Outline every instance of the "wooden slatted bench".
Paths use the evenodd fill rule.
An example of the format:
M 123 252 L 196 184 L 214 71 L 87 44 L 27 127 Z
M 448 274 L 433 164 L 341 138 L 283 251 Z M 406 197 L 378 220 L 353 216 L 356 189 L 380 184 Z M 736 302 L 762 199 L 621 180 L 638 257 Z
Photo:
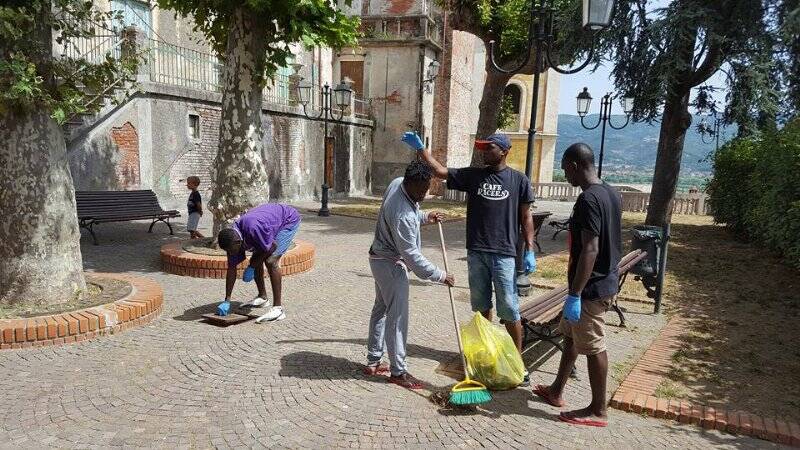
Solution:
M 170 234 L 174 234 L 169 219 L 181 216 L 177 210 L 164 210 L 160 205 L 155 193 L 151 190 L 131 190 L 129 191 L 76 191 L 76 200 L 77 214 L 80 227 L 88 230 L 92 236 L 95 245 L 99 244 L 93 230 L 93 226 L 100 223 L 130 221 L 148 219 L 152 220 L 148 232 L 152 232 L 153 226 L 158 222 L 164 222 L 169 228 Z
M 557 320 L 561 314 L 564 303 L 568 294 L 568 285 L 564 284 L 541 295 L 523 304 L 520 308 L 520 314 L 524 332 L 523 343 L 523 348 L 536 341 L 547 341 L 560 350 L 564 351 L 560 341 L 561 336 L 557 329 Z M 635 250 L 622 257 L 618 265 L 620 280 L 620 289 L 624 283 L 631 268 L 647 256 L 647 252 L 640 250 Z M 620 317 L 620 326 L 625 327 L 625 319 L 622 311 L 616 301 L 611 305 Z

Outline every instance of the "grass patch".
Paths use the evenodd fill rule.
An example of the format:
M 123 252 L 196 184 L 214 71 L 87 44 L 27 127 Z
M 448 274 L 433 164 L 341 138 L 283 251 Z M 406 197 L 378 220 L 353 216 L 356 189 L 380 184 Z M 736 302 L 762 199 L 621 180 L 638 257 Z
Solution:
M 800 329 L 800 271 L 789 267 L 768 250 L 740 241 L 724 227 L 714 224 L 711 217 L 675 215 L 672 221 L 672 230 L 663 299 L 666 314 L 686 317 L 691 321 L 679 339 L 679 348 L 672 356 L 668 378 L 656 393 L 664 397 L 678 396 L 699 404 L 745 411 L 764 416 L 782 417 L 794 421 L 800 420 L 800 383 L 787 383 L 793 374 L 800 373 L 800 360 L 791 339 L 786 339 L 788 330 Z M 625 230 L 644 222 L 645 214 L 624 213 L 623 226 Z M 630 288 L 643 292 L 640 283 L 629 280 L 623 289 Z M 623 232 L 624 241 L 629 241 L 629 233 Z M 776 326 L 774 317 L 780 317 L 780 324 Z
M 666 381 L 658 390 L 658 395 L 666 398 L 679 397 L 698 403 L 800 422 L 800 383 L 789 382 L 795 374 L 800 373 L 800 356 L 792 330 L 800 330 L 800 271 L 788 266 L 777 255 L 755 245 L 740 241 L 727 229 L 714 223 L 710 216 L 675 215 L 672 219 L 671 238 L 662 303 L 664 314 L 669 318 L 677 315 L 689 319 L 689 324 L 680 337 L 678 351 L 673 354 Z M 532 281 L 542 284 L 566 283 L 568 256 L 563 252 L 538 258 L 538 271 L 532 275 Z M 627 252 L 631 238 L 629 230 L 635 225 L 644 223 L 645 213 L 623 213 L 623 243 Z M 643 286 L 631 276 L 622 288 L 621 296 L 646 298 Z M 611 367 L 615 380 L 626 368 L 624 362 Z
M 630 372 L 634 366 L 635 362 L 633 358 L 629 356 L 624 361 L 620 361 L 612 364 L 611 369 L 611 376 L 617 383 L 621 383 Z
M 685 397 L 686 393 L 684 389 L 679 384 L 672 381 L 673 380 L 665 379 L 656 387 L 654 394 L 657 398 L 670 399 L 681 399 Z
M 567 268 L 569 256 L 567 252 L 561 252 L 537 258 L 537 268 L 531 278 L 533 282 L 540 280 L 546 281 L 550 283 L 557 283 L 559 284 L 567 282 Z
M 370 219 L 377 219 L 381 204 L 381 200 L 363 199 L 357 199 L 353 200 L 346 200 L 330 208 L 332 214 L 358 217 Z M 440 211 L 444 213 L 447 220 L 460 220 L 466 218 L 466 204 L 462 203 L 436 200 L 430 200 L 423 202 L 420 206 L 423 211 Z

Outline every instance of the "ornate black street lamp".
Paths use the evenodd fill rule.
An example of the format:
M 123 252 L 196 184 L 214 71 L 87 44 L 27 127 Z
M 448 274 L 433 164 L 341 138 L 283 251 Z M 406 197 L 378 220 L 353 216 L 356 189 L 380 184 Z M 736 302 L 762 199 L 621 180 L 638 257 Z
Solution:
M 321 207 L 317 215 L 327 217 L 330 213 L 328 206 L 328 193 L 330 186 L 330 181 L 328 177 L 327 162 L 329 157 L 327 141 L 328 135 L 328 121 L 330 120 L 335 122 L 340 121 L 344 116 L 346 110 L 351 105 L 352 89 L 346 84 L 341 82 L 332 90 L 327 83 L 322 87 L 321 107 L 319 113 L 315 115 L 308 115 L 307 106 L 311 100 L 311 96 L 313 87 L 310 83 L 302 82 L 297 85 L 297 93 L 298 101 L 303 107 L 303 112 L 305 116 L 311 119 L 317 119 L 322 118 L 324 123 L 323 156 L 323 183 L 321 189 Z M 337 114 L 331 106 L 331 94 L 333 94 L 335 104 L 338 108 Z
M 701 134 L 701 139 L 705 145 L 715 141 L 715 150 L 719 150 L 719 142 L 723 120 L 722 118 L 719 118 L 716 112 L 712 112 L 709 116 L 712 120 L 710 124 L 706 119 L 706 117 L 703 117 L 698 127 Z M 706 135 L 708 135 L 712 140 L 706 143 Z
M 501 68 L 495 59 L 495 40 L 490 41 L 489 57 L 491 66 L 498 71 L 509 74 L 516 73 L 527 65 L 532 52 L 534 52 L 533 82 L 532 103 L 530 111 L 530 123 L 528 134 L 525 173 L 530 180 L 532 174 L 534 147 L 538 106 L 540 73 L 549 68 L 563 74 L 574 74 L 585 68 L 591 61 L 594 54 L 594 43 L 593 41 L 587 60 L 577 67 L 569 69 L 563 69 L 553 64 L 552 52 L 554 43 L 554 34 L 553 17 L 556 10 L 552 5 L 554 0 L 532 0 L 531 4 L 527 48 L 520 64 L 512 68 Z M 612 0 L 583 0 L 583 29 L 594 33 L 606 29 L 610 24 L 616 1 Z M 522 270 L 522 256 L 523 246 L 521 238 L 517 260 L 517 287 L 522 295 L 527 295 L 530 289 L 530 283 L 529 279 Z
M 620 126 L 615 126 L 612 121 L 611 116 L 611 111 L 612 103 L 615 97 L 612 93 L 608 93 L 602 97 L 600 107 L 600 113 L 597 124 L 593 126 L 587 126 L 584 121 L 591 104 L 592 98 L 588 91 L 588 88 L 584 87 L 583 91 L 578 94 L 577 99 L 577 112 L 580 117 L 582 126 L 589 131 L 598 128 L 602 123 L 601 140 L 598 170 L 597 176 L 602 177 L 602 171 L 604 155 L 604 149 L 606 126 L 607 125 L 616 130 L 624 129 L 629 123 L 634 101 L 633 97 L 624 96 L 620 98 L 620 103 L 626 116 L 625 122 Z

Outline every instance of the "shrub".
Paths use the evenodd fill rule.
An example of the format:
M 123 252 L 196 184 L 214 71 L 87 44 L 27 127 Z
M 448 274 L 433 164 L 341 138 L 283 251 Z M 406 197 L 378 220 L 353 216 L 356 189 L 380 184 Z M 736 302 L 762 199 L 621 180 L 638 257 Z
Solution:
M 795 120 L 776 132 L 766 134 L 760 137 L 733 140 L 720 149 L 713 157 L 714 175 L 708 186 L 709 202 L 712 213 L 716 222 L 725 224 L 742 236 L 757 242 L 782 254 L 791 265 L 800 268 L 800 182 L 795 178 L 800 172 L 800 120 Z

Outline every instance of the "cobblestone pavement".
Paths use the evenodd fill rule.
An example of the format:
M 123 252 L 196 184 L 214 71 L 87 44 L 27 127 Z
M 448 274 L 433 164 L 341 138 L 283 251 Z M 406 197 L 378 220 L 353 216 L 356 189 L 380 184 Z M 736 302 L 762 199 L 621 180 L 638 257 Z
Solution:
M 162 316 L 149 325 L 120 334 L 73 345 L 0 353 L 0 372 L 3 394 L 0 404 L 0 448 L 74 447 L 85 448 L 134 447 L 198 448 L 219 447 L 395 447 L 632 448 L 764 447 L 771 444 L 611 410 L 611 425 L 606 429 L 579 428 L 556 421 L 557 410 L 535 399 L 527 388 L 495 394 L 495 399 L 475 414 L 442 411 L 421 393 L 414 393 L 359 373 L 365 357 L 365 334 L 374 291 L 366 256 L 373 229 L 372 221 L 341 217 L 319 218 L 306 214 L 299 236 L 317 245 L 317 262 L 314 271 L 285 279 L 284 292 L 287 320 L 260 325 L 250 322 L 222 329 L 200 322 L 199 315 L 212 310 L 224 293 L 223 280 L 200 280 L 160 273 L 158 247 L 172 238 L 158 224 L 153 234 L 146 233 L 147 223 L 104 224 L 96 229 L 101 245 L 95 246 L 83 237 L 84 266 L 91 271 L 124 272 L 154 279 L 163 285 L 165 301 Z M 445 389 L 456 380 L 436 369 L 457 357 L 445 288 L 414 280 L 412 290 L 409 360 L 411 373 L 431 384 L 431 390 Z M 617 371 L 644 349 L 663 323 L 662 317 L 630 313 L 631 329 L 610 328 L 610 358 Z M 447 224 L 446 234 L 459 285 L 467 285 L 462 222 Z M 550 382 L 556 369 L 558 354 L 542 359 L 535 349 L 527 355 L 534 383 Z M 584 406 L 589 396 L 584 362 L 580 362 L 580 379 L 569 384 L 568 404 Z M 425 252 L 441 262 L 435 228 L 424 231 Z M 254 294 L 254 286 L 239 282 L 234 297 L 241 301 Z M 463 320 L 470 316 L 465 289 L 459 288 L 459 311 Z M 552 241 L 544 238 L 545 252 L 563 248 L 563 240 Z

